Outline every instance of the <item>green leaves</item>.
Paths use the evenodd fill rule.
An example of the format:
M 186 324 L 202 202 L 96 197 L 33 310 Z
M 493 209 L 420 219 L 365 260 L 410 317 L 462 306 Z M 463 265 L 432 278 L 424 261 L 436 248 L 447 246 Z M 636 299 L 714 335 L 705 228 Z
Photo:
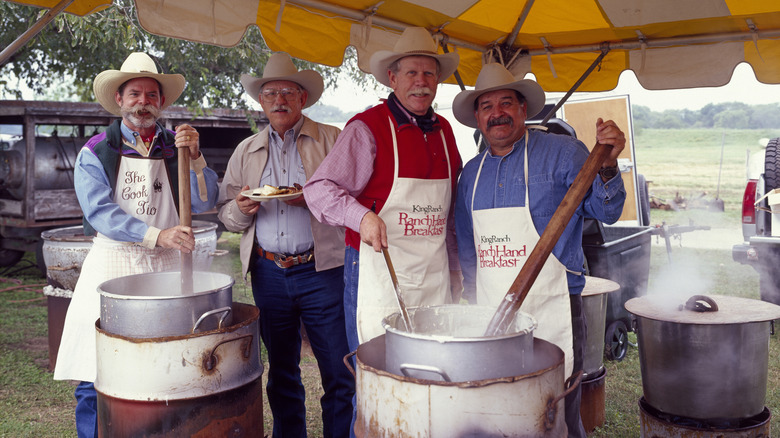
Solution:
M 176 103 L 193 109 L 204 106 L 211 107 L 246 108 L 243 98 L 244 91 L 239 82 L 240 74 L 245 73 L 260 76 L 270 51 L 265 44 L 258 28 L 251 26 L 244 39 L 234 48 L 224 48 L 153 35 L 143 30 L 138 23 L 132 0 L 114 0 L 114 5 L 103 11 L 83 17 L 61 14 L 36 37 L 19 50 L 6 64 L 0 67 L 0 77 L 16 76 L 39 96 L 51 96 L 46 91 L 64 82 L 73 84 L 70 93 L 59 90 L 58 99 L 93 102 L 92 81 L 97 74 L 107 69 L 119 69 L 128 54 L 134 51 L 146 52 L 156 59 L 162 72 L 183 74 L 188 82 L 185 91 Z M 40 9 L 0 0 L 0 47 L 6 47 L 35 22 L 46 11 Z M 347 61 L 341 70 L 296 60 L 297 67 L 314 69 L 320 72 L 328 85 L 334 84 L 340 71 L 360 80 L 367 78 L 357 68 L 350 50 Z M 0 89 L 4 94 L 21 95 L 12 82 L 1 81 Z

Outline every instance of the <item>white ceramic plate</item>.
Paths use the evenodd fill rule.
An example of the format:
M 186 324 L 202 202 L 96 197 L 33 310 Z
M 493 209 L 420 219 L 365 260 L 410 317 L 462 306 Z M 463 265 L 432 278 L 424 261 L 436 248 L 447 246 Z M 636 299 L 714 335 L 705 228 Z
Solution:
M 302 195 L 302 192 L 289 193 L 285 194 L 275 195 L 261 195 L 253 194 L 256 189 L 254 190 L 248 190 L 241 192 L 242 195 L 251 199 L 255 201 L 262 202 L 272 200 L 283 200 L 295 198 Z

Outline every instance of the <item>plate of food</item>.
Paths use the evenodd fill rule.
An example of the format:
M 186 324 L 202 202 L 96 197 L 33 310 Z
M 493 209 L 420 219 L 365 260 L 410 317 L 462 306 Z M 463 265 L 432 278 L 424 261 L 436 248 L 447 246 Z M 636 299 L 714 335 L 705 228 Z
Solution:
M 280 186 L 278 187 L 269 185 L 265 185 L 262 187 L 250 190 L 242 191 L 242 195 L 256 201 L 260 202 L 272 200 L 283 200 L 295 198 L 302 195 L 302 185 L 295 183 L 294 186 Z

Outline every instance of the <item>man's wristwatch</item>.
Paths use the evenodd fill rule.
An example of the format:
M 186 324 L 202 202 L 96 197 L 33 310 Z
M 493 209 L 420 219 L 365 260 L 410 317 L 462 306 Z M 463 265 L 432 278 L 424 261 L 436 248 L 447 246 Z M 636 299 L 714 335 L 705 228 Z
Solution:
M 611 167 L 602 167 L 599 171 L 599 175 L 606 181 L 607 181 L 615 177 L 619 172 L 618 166 L 613 166 Z

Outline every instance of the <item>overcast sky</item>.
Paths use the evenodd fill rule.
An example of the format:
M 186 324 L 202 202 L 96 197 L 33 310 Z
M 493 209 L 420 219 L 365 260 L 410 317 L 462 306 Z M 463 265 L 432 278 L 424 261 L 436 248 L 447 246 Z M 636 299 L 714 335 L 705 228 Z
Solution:
M 632 105 L 646 106 L 655 111 L 661 111 L 669 109 L 699 109 L 709 103 L 718 103 L 735 101 L 750 104 L 763 104 L 780 102 L 780 85 L 769 85 L 758 82 L 749 65 L 742 63 L 736 68 L 730 83 L 722 87 L 709 87 L 679 90 L 646 90 L 640 86 L 632 72 L 624 72 L 615 90 L 603 93 L 575 93 L 570 100 L 597 95 L 605 96 L 616 95 L 628 95 Z M 321 100 L 323 104 L 336 106 L 345 111 L 358 111 L 375 104 L 380 97 L 385 97 L 387 91 L 381 87 L 376 91 L 364 91 L 348 82 L 342 82 L 336 90 L 326 90 Z M 460 90 L 456 85 L 444 84 L 437 93 L 436 104 L 439 109 L 448 108 L 454 97 Z M 561 98 L 565 93 L 548 93 L 549 98 Z

